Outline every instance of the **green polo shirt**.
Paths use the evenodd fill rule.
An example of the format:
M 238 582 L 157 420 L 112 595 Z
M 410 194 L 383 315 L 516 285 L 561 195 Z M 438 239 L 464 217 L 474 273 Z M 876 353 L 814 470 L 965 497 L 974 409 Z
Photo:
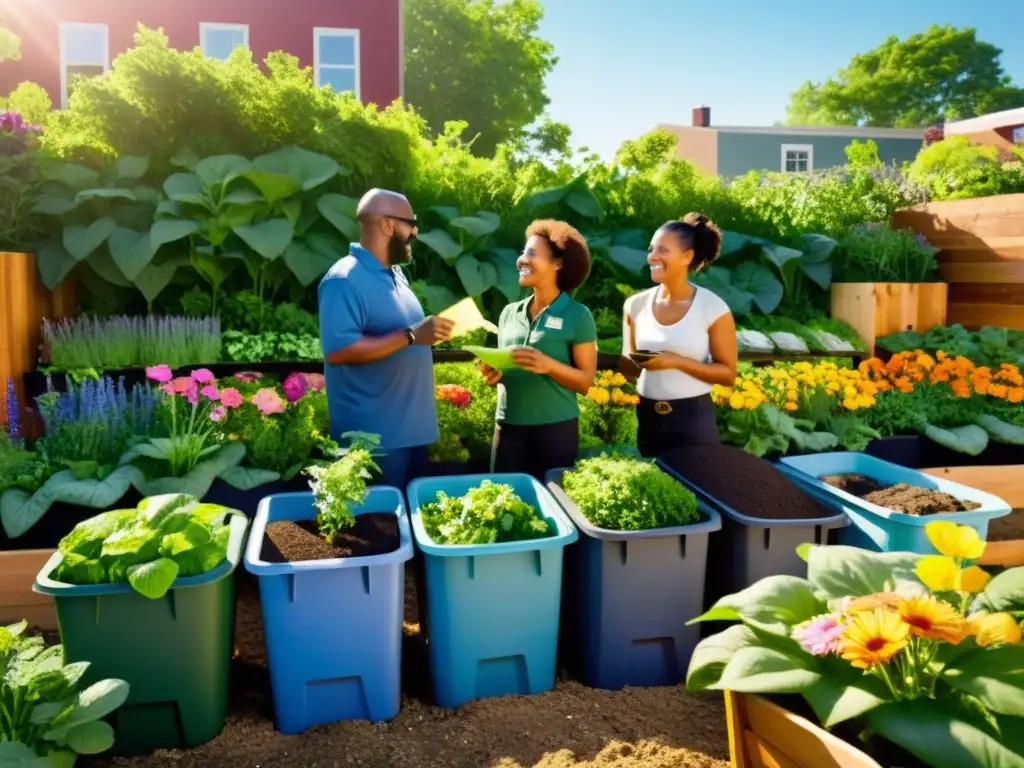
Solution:
M 572 348 L 576 345 L 595 341 L 597 337 L 595 322 L 589 309 L 563 292 L 532 321 L 528 310 L 533 297 L 506 306 L 500 317 L 498 327 L 498 347 L 505 348 L 515 346 L 530 346 L 561 363 L 572 364 Z M 510 425 L 529 426 L 562 422 L 578 417 L 579 411 L 576 393 L 564 388 L 547 375 L 538 375 L 519 369 L 505 371 L 499 387 L 496 421 Z

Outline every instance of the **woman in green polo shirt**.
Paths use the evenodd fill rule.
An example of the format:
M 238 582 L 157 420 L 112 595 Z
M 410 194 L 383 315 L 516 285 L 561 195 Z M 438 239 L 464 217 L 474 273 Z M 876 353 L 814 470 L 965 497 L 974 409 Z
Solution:
M 533 222 L 526 231 L 527 244 L 517 262 L 520 286 L 533 289 L 530 298 L 508 305 L 501 313 L 498 328 L 498 347 L 512 349 L 512 358 L 518 368 L 502 372 L 482 364 L 481 369 L 489 384 L 499 386 L 495 433 L 492 450 L 492 472 L 528 473 L 542 480 L 549 469 L 573 466 L 579 451 L 579 411 L 576 394 L 586 394 L 594 380 L 597 364 L 596 326 L 590 310 L 569 295 L 584 282 L 590 269 L 590 252 L 582 235 L 565 222 L 543 220 Z

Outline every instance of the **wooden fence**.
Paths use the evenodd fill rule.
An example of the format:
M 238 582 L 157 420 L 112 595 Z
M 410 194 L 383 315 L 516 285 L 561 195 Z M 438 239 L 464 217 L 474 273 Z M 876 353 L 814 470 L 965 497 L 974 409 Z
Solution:
M 57 318 L 73 315 L 75 310 L 75 299 L 70 280 L 66 280 L 52 293 L 44 287 L 39 277 L 35 256 L 29 254 L 0 252 L 0 393 L 0 422 L 6 422 L 6 383 L 9 376 L 13 380 L 20 400 L 25 405 L 23 385 L 24 373 L 35 370 L 40 342 L 40 326 L 43 318 Z
M 911 229 L 922 234 L 939 249 L 939 271 L 949 284 L 947 323 L 959 323 L 972 330 L 989 324 L 1024 330 L 1024 193 L 955 201 L 932 203 L 898 211 L 893 218 L 893 227 Z

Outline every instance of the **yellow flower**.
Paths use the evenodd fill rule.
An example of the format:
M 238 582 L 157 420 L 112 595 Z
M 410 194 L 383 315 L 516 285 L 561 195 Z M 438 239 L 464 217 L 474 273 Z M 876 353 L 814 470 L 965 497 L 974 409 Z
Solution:
M 974 529 L 967 526 L 960 526 L 954 523 L 942 521 L 932 521 L 925 526 L 925 531 L 929 540 L 938 552 L 947 556 L 964 560 L 976 560 L 984 553 L 985 543 Z
M 984 590 L 991 578 L 989 574 L 981 568 L 977 566 L 970 566 L 962 571 L 960 575 L 960 583 L 959 590 L 964 592 L 973 593 L 978 593 Z
M 946 591 L 955 590 L 959 587 L 960 579 L 960 569 L 956 561 L 949 557 L 942 555 L 929 555 L 921 558 L 915 568 L 915 572 L 920 581 L 931 591 Z
M 739 392 L 734 392 L 729 399 L 729 404 L 732 409 L 736 410 L 740 410 L 744 408 L 745 399 L 743 394 Z
M 620 373 L 615 373 L 612 378 L 611 385 L 617 387 L 621 387 L 626 385 L 627 381 L 624 375 Z
M 1017 644 L 1021 642 L 1022 636 L 1021 627 L 1013 617 L 1007 613 L 1000 612 L 992 614 L 981 614 L 973 616 L 968 620 L 968 631 L 975 636 L 977 644 L 981 647 L 997 644 Z
M 592 387 L 588 392 L 587 397 L 593 402 L 598 405 L 602 405 L 607 404 L 610 398 L 610 394 L 607 390 L 597 387 Z
M 951 605 L 932 596 L 919 596 L 900 601 L 898 612 L 903 621 L 910 626 L 912 634 L 920 637 L 944 641 L 956 645 L 962 640 L 966 632 L 964 617 Z
M 790 401 L 785 403 L 783 407 L 786 412 L 792 412 L 798 410 L 799 405 L 795 402 Z
M 855 667 L 862 669 L 867 669 L 877 664 L 884 664 L 891 660 L 907 645 L 911 629 L 901 618 L 899 614 L 889 609 L 880 607 L 867 612 L 862 612 L 855 614 L 843 633 L 841 641 L 841 656 Z

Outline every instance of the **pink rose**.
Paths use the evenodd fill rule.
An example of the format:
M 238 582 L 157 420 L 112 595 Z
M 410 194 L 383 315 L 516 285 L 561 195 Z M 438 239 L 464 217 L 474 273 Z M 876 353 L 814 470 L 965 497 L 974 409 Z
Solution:
M 171 383 L 172 387 L 175 394 L 185 395 L 196 390 L 196 382 L 188 377 L 177 377 Z
M 283 413 L 285 409 L 285 403 L 273 388 L 261 388 L 252 396 L 251 401 L 259 410 L 264 415 Z
M 204 368 L 196 370 L 191 373 L 191 378 L 199 384 L 215 384 L 216 378 L 210 370 Z
M 302 374 L 298 373 L 292 373 L 284 381 L 282 388 L 288 401 L 292 403 L 296 402 L 302 398 L 306 392 L 308 384 Z
M 323 374 L 315 373 L 308 373 L 303 375 L 310 390 L 315 391 L 322 391 L 325 387 L 325 378 Z
M 229 387 L 224 389 L 220 392 L 220 401 L 222 405 L 228 408 L 236 408 L 242 405 L 244 401 L 243 397 L 237 389 Z
M 223 405 L 219 405 L 212 409 L 210 413 L 210 419 L 215 422 L 221 422 L 225 418 L 226 414 L 226 409 Z
M 172 379 L 173 375 L 171 368 L 165 364 L 161 364 L 156 366 L 146 368 L 145 372 L 148 379 L 160 383 L 168 382 Z
M 209 384 L 200 389 L 200 394 L 209 400 L 213 401 L 217 401 L 220 396 L 217 386 L 214 384 Z

